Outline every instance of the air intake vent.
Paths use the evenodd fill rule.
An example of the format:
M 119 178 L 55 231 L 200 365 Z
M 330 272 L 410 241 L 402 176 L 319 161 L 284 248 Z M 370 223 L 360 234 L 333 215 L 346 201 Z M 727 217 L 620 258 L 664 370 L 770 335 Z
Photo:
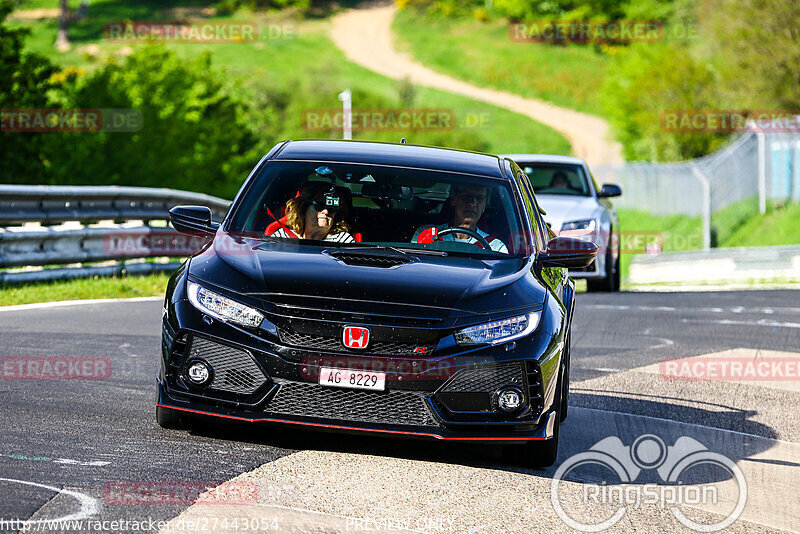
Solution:
M 333 253 L 331 256 L 349 265 L 366 266 L 384 268 L 388 268 L 411 262 L 411 260 L 407 258 L 396 256 L 379 255 L 371 254 L 337 253 Z

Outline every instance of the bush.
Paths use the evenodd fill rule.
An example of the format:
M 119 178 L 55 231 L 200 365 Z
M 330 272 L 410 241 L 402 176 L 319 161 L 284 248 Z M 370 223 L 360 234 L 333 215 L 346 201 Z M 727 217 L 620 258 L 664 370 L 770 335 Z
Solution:
M 89 183 L 168 187 L 200 191 L 229 198 L 239 187 L 243 174 L 251 164 L 248 153 L 255 144 L 255 138 L 245 122 L 245 108 L 239 100 L 231 96 L 230 88 L 210 67 L 210 56 L 205 55 L 194 61 L 183 60 L 159 45 L 144 47 L 121 62 L 111 61 L 94 73 L 64 88 L 70 108 L 131 108 L 142 113 L 142 130 L 129 133 L 94 132 L 90 133 L 50 134 L 53 144 L 51 152 L 53 179 L 56 183 L 84 184 Z

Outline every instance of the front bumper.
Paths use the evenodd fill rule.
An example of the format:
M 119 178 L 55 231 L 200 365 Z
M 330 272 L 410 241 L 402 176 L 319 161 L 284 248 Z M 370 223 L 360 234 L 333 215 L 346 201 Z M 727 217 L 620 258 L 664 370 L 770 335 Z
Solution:
M 270 416 L 269 412 L 259 412 L 219 406 L 213 406 L 206 403 L 181 401 L 170 397 L 163 382 L 159 381 L 157 406 L 177 410 L 191 415 L 215 417 L 239 422 L 283 425 L 325 431 L 351 433 L 370 433 L 378 435 L 389 435 L 408 438 L 471 442 L 492 441 L 507 443 L 522 443 L 530 441 L 549 439 L 553 437 L 556 413 L 551 411 L 536 424 L 526 429 L 514 430 L 476 431 L 455 431 L 442 427 L 403 425 L 393 425 L 374 423 L 338 421 L 327 419 L 305 418 L 297 417 L 293 418 Z
M 163 326 L 161 370 L 158 382 L 158 405 L 183 412 L 247 422 L 292 425 L 339 432 L 361 432 L 440 440 L 522 442 L 552 438 L 555 419 L 551 408 L 554 391 L 553 373 L 560 360 L 560 348 L 550 335 L 544 334 L 517 341 L 513 348 L 487 347 L 454 357 L 438 356 L 393 358 L 298 349 L 230 325 L 216 322 L 209 325 L 187 301 L 173 302 Z M 386 372 L 386 391 L 371 391 L 323 386 L 316 382 L 320 366 L 371 370 Z M 521 409 L 510 415 L 502 413 L 493 406 L 493 395 L 500 387 L 514 386 L 524 393 L 525 403 Z M 198 386 L 185 379 L 188 363 L 198 359 L 211 363 L 212 378 L 206 386 Z

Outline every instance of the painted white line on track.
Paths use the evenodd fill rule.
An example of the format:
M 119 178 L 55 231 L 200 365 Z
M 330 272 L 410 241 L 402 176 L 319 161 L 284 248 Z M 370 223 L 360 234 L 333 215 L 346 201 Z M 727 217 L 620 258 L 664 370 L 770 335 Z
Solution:
M 21 521 L 20 524 L 30 525 L 37 524 L 57 524 L 63 522 L 81 520 L 86 519 L 95 515 L 100 512 L 100 506 L 98 501 L 94 498 L 82 493 L 33 482 L 6 478 L 0 478 L 0 481 L 11 482 L 46 489 L 58 493 L 71 496 L 77 500 L 80 504 L 80 510 L 75 513 L 55 519 L 45 519 Z
M 800 328 L 800 323 L 786 322 L 782 322 L 771 320 L 763 319 L 755 321 L 731 320 L 720 320 L 688 319 L 682 319 L 682 323 L 694 323 L 711 324 L 726 325 L 761 326 L 787 328 Z
M 151 297 L 116 298 L 96 299 L 90 299 L 66 301 L 62 301 L 35 303 L 18 305 L 4 306 L 0 306 L 0 312 L 9 311 L 21 311 L 39 309 L 56 308 L 60 307 L 86 305 L 113 303 L 138 302 L 159 301 L 163 300 L 162 296 L 155 296 Z
M 794 314 L 800 314 L 800 308 L 794 307 L 758 307 L 748 308 L 737 306 L 725 308 L 719 307 L 683 307 L 683 308 L 667 306 L 641 306 L 598 304 L 582 304 L 580 307 L 601 310 L 626 311 L 648 311 L 671 312 L 692 312 L 707 313 L 758 314 L 773 315 L 777 313 Z

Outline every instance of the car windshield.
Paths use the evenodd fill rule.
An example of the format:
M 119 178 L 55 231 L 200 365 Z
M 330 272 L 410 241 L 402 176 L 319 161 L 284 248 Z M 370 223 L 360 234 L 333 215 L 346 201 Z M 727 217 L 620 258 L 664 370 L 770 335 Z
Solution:
M 271 239 L 299 240 L 308 245 L 346 247 L 392 247 L 402 252 L 407 249 L 488 258 L 506 258 L 526 251 L 526 234 L 521 223 L 518 206 L 507 181 L 473 175 L 389 166 L 303 161 L 279 161 L 268 163 L 241 199 L 227 230 Z
M 590 196 L 591 194 L 583 168 L 579 165 L 569 164 L 559 164 L 540 162 L 516 162 L 529 177 L 536 194 L 583 196 Z

